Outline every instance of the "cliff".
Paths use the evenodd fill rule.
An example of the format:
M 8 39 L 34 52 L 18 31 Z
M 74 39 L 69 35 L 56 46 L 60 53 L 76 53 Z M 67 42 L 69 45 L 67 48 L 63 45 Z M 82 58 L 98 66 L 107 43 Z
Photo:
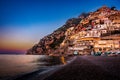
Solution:
M 46 36 L 40 40 L 38 44 L 35 44 L 32 48 L 27 51 L 27 54 L 36 54 L 40 55 L 45 54 L 59 54 L 63 52 L 66 53 L 68 52 L 68 47 L 73 46 L 75 45 L 73 44 L 75 40 L 79 38 L 79 32 L 84 31 L 89 31 L 93 29 L 98 29 L 100 25 L 101 26 L 107 26 L 106 28 L 108 31 L 108 33 L 110 29 L 111 30 L 116 27 L 119 28 L 120 26 L 120 11 L 115 9 L 115 7 L 111 7 L 111 8 L 104 6 L 102 6 L 102 7 L 98 9 L 94 12 L 86 13 L 82 13 L 79 17 L 70 19 L 66 21 L 66 22 L 63 26 L 56 30 L 52 33 Z M 109 34 L 105 33 L 101 33 L 99 37 L 105 36 L 109 36 Z M 114 34 L 119 34 L 119 31 L 116 33 Z M 111 26 L 113 27 L 110 27 Z

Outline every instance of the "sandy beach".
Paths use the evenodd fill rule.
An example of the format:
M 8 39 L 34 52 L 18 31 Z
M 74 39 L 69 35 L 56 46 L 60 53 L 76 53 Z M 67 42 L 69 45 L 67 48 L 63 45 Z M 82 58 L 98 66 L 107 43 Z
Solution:
M 104 57 L 98 56 L 100 57 L 86 56 L 82 56 L 80 57 L 76 57 L 76 58 L 73 62 L 68 65 L 67 65 L 63 68 L 57 71 L 53 74 L 45 79 L 43 80 L 120 80 L 120 56 L 118 57 L 119 56 L 115 57 L 110 57 L 102 56 Z
M 109 57 L 107 56 L 96 56 L 98 57 L 92 56 L 76 56 L 71 62 L 64 65 L 58 66 L 52 68 L 42 72 L 42 73 L 38 71 L 38 72 L 31 74 L 14 79 L 17 80 L 120 80 L 120 56 Z

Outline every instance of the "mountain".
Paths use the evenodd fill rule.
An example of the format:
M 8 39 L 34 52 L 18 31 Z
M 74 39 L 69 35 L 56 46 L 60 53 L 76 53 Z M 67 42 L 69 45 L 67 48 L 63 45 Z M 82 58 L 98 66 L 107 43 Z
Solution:
M 96 30 L 97 37 L 99 37 L 99 38 L 108 36 L 113 35 L 120 34 L 120 11 L 113 7 L 110 8 L 106 6 L 102 6 L 102 7 L 93 12 L 87 13 L 83 13 L 76 18 L 74 18 L 68 19 L 64 25 L 56 30 L 52 33 L 44 37 L 40 40 L 38 44 L 36 44 L 31 48 L 28 50 L 26 54 L 35 54 L 40 55 L 47 54 L 45 55 L 54 54 L 52 55 L 57 54 L 63 53 L 67 54 L 69 52 L 69 48 L 71 47 L 75 47 L 78 43 L 76 43 L 78 39 L 79 40 L 83 38 L 82 37 L 86 37 L 90 36 L 90 31 Z M 107 30 L 105 31 L 107 32 L 102 32 L 103 29 Z M 82 33 L 83 31 L 82 36 L 81 35 L 81 31 Z M 96 33 L 91 33 L 94 34 Z M 84 43 L 83 41 L 82 43 Z

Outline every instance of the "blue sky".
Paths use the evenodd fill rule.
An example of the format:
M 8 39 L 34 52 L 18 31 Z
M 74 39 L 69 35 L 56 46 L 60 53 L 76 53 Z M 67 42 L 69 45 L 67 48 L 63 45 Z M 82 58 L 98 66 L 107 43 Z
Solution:
M 0 34 L 2 45 L 3 46 L 7 48 L 6 42 L 10 42 L 7 44 L 12 44 L 15 40 L 16 48 L 20 44 L 26 45 L 30 44 L 26 49 L 30 47 L 34 44 L 38 42 L 40 39 L 41 38 L 46 35 L 49 34 L 61 26 L 65 23 L 67 19 L 75 17 L 76 17 L 81 14 L 79 13 L 85 12 L 89 12 L 94 11 L 104 5 L 106 5 L 110 7 L 112 6 L 116 6 L 117 9 L 120 10 L 120 1 L 118 0 L 0 0 Z

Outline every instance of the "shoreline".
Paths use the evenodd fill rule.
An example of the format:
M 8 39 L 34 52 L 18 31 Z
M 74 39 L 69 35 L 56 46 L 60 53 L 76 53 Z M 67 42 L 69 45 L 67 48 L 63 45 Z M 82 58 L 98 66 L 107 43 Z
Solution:
M 39 76 L 40 80 L 43 80 L 54 73 L 54 72 L 56 72 L 57 70 L 59 70 L 65 66 L 71 63 L 72 61 L 74 61 L 74 60 L 76 57 L 73 57 L 73 59 L 71 59 L 71 56 L 70 59 L 67 59 L 67 61 L 66 61 L 67 63 L 66 64 L 55 65 L 55 66 L 48 66 L 48 67 L 44 67 L 37 70 L 31 71 L 31 72 L 23 73 L 23 74 L 13 77 L 7 79 L 3 79 L 3 80 L 34 80 L 34 78 L 38 78 Z M 33 79 L 32 79 L 33 78 Z
M 112 78 L 108 80 L 112 80 L 114 76 L 115 78 L 115 80 L 119 80 L 120 79 L 119 74 L 118 75 L 117 73 L 119 71 L 120 63 L 119 65 L 120 61 L 120 56 L 114 57 L 116 56 L 111 57 L 107 56 L 102 57 L 104 56 L 94 57 L 96 56 L 74 56 L 74 57 L 70 59 L 70 61 L 68 60 L 66 64 L 57 65 L 53 66 L 45 67 L 39 69 L 28 73 L 24 73 L 23 75 L 18 75 L 20 76 L 13 77 L 9 79 L 4 79 L 2 80 L 72 80 L 69 77 L 77 78 L 75 77 L 76 75 L 74 74 L 80 75 L 81 73 L 81 75 L 85 74 L 85 75 L 78 78 L 77 79 L 85 80 L 83 79 L 89 77 L 93 76 L 93 77 L 96 78 L 91 80 L 95 80 L 98 78 L 94 76 L 96 75 L 97 73 L 99 77 L 100 76 L 101 76 L 103 80 L 105 76 L 105 79 L 109 79 L 107 78 L 110 77 Z M 80 74 L 78 74 L 78 71 L 80 71 Z M 88 72 L 92 74 L 85 73 Z M 62 79 L 61 78 L 61 77 L 65 77 Z M 109 69 L 113 69 L 113 71 L 111 70 Z M 89 72 L 89 70 L 91 71 L 93 72 Z M 72 74 L 72 75 L 69 74 L 73 73 Z M 66 75 L 68 76 L 63 76 Z M 94 74 L 95 72 L 96 74 Z M 103 74 L 105 75 L 102 75 Z M 56 76 L 56 79 L 55 78 Z

